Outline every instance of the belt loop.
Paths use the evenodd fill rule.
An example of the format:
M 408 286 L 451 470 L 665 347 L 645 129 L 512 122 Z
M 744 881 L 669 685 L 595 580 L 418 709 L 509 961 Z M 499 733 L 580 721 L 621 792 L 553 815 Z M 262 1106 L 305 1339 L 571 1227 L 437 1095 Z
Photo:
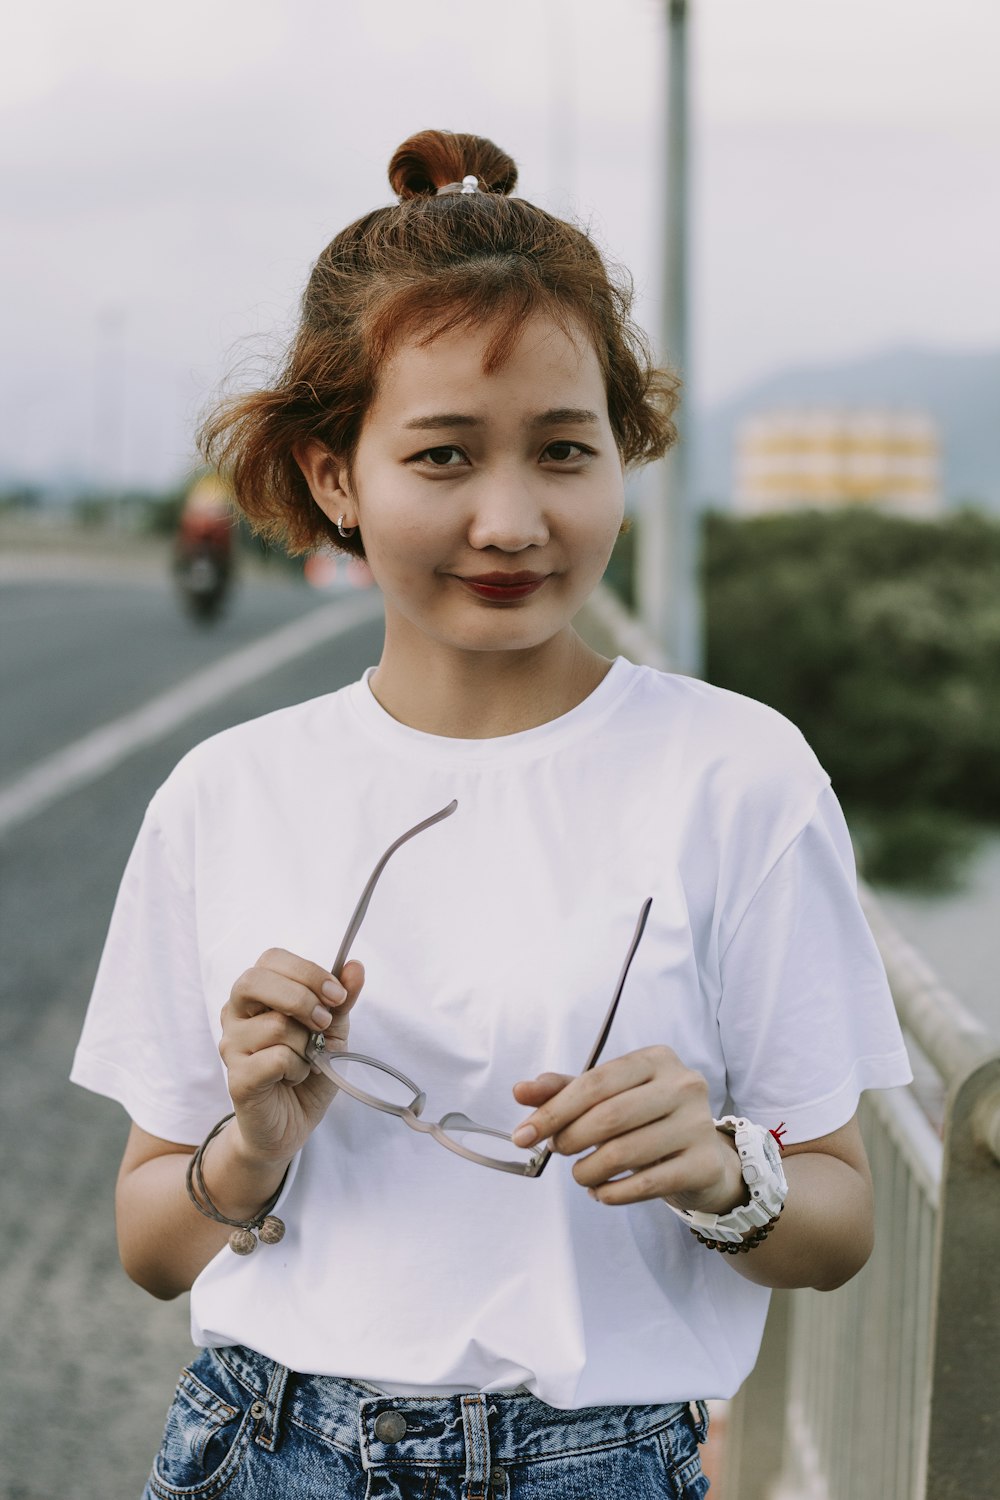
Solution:
M 461 1396 L 464 1437 L 466 1450 L 466 1465 L 465 1480 L 462 1492 L 462 1500 L 487 1500 L 487 1489 L 489 1482 L 491 1459 L 486 1407 L 482 1395 Z
M 688 1408 L 697 1442 L 702 1445 L 707 1438 L 709 1427 L 709 1412 L 705 1401 L 690 1402 Z
M 255 1402 L 251 1412 L 258 1417 L 258 1428 L 254 1438 L 256 1444 L 270 1452 L 276 1452 L 281 1440 L 280 1425 L 282 1409 L 290 1369 L 274 1361 L 272 1366 L 267 1388 L 263 1402 Z

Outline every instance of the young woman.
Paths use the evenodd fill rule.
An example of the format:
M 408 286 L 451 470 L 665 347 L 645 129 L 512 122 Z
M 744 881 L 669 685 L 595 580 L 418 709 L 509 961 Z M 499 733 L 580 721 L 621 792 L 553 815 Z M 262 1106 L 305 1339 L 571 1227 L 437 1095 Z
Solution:
M 121 1254 L 127 1273 L 160 1298 L 190 1290 L 197 1358 L 181 1378 L 146 1495 L 392 1497 L 702 1496 L 703 1399 L 732 1395 L 754 1363 L 771 1287 L 838 1287 L 864 1264 L 872 1241 L 871 1183 L 854 1113 L 862 1089 L 905 1083 L 910 1074 L 880 962 L 857 902 L 851 844 L 828 778 L 794 726 L 766 706 L 691 679 L 602 658 L 575 633 L 572 620 L 601 577 L 623 518 L 623 471 L 669 445 L 675 390 L 629 321 L 629 298 L 583 232 L 514 197 L 511 159 L 479 137 L 427 131 L 403 144 L 389 167 L 398 200 L 343 230 L 313 268 L 289 361 L 273 388 L 228 403 L 208 423 L 205 442 L 253 523 L 302 551 L 328 540 L 366 559 L 385 598 L 385 646 L 378 665 L 353 686 L 220 734 L 187 756 L 153 799 L 123 881 L 73 1077 L 121 1101 L 133 1120 L 116 1196 Z

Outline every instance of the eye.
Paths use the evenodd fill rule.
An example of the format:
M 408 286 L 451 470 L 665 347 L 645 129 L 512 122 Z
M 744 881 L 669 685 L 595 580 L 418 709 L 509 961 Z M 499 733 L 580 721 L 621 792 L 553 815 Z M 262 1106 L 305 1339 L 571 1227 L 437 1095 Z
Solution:
M 409 462 L 417 464 L 423 463 L 439 469 L 460 467 L 465 465 L 468 461 L 462 450 L 456 446 L 447 445 L 424 450 L 412 457 Z
M 567 465 L 594 455 L 592 450 L 580 444 L 566 440 L 559 440 L 548 444 L 544 451 L 543 456 L 559 465 Z

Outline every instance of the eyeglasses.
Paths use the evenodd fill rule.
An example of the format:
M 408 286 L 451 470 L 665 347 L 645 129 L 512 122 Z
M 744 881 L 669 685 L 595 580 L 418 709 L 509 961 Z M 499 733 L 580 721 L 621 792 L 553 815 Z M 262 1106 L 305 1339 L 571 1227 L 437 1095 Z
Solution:
M 430 1135 L 442 1146 L 479 1165 L 528 1177 L 540 1177 L 552 1154 L 550 1149 L 516 1147 L 508 1132 L 476 1122 L 461 1112 L 450 1112 L 434 1123 L 420 1119 L 427 1097 L 417 1084 L 391 1065 L 363 1054 L 347 1051 L 327 1052 L 324 1034 L 314 1033 L 306 1047 L 305 1059 L 322 1070 L 339 1088 L 363 1104 L 392 1115 L 417 1132 Z M 362 924 L 379 878 L 391 856 L 412 837 L 451 816 L 459 805 L 455 799 L 444 808 L 411 828 L 392 843 L 377 863 L 354 910 L 331 970 L 338 977 Z M 649 897 L 644 902 L 600 1032 L 582 1071 L 592 1070 L 600 1058 L 618 1006 L 629 969 L 643 933 L 652 901 Z

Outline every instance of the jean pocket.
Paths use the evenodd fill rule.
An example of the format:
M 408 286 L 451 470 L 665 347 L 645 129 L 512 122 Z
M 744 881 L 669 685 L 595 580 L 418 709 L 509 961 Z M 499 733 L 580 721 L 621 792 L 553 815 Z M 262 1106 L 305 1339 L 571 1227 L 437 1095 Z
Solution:
M 671 1488 L 667 1491 L 672 1500 L 702 1500 L 709 1490 L 709 1481 L 702 1468 L 698 1440 L 693 1429 L 685 1424 L 681 1429 L 675 1427 L 660 1435 L 660 1448 L 663 1462 Z
M 692 1458 L 671 1470 L 670 1477 L 677 1500 L 703 1500 L 709 1489 L 709 1481 L 702 1468 L 699 1455 L 695 1454 Z
M 251 1422 L 243 1409 L 209 1388 L 191 1368 L 182 1371 L 168 1415 L 162 1441 L 149 1482 L 149 1493 L 166 1500 L 181 1496 L 200 1496 L 207 1500 L 230 1484 L 247 1448 L 251 1431 Z M 238 1390 L 233 1395 L 237 1400 L 243 1393 Z

